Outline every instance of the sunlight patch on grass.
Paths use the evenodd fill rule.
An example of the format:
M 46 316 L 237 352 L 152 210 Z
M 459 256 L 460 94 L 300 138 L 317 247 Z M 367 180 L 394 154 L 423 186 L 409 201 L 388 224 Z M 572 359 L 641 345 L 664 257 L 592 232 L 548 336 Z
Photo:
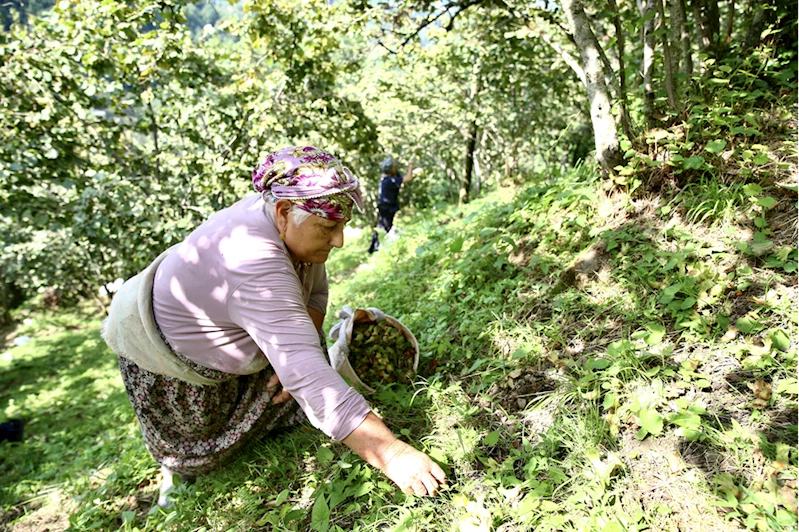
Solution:
M 507 318 L 501 318 L 488 325 L 487 330 L 491 337 L 491 342 L 497 353 L 506 360 L 525 360 L 538 361 L 545 355 L 547 338 L 542 336 L 535 328 L 528 325 L 521 325 L 518 321 Z

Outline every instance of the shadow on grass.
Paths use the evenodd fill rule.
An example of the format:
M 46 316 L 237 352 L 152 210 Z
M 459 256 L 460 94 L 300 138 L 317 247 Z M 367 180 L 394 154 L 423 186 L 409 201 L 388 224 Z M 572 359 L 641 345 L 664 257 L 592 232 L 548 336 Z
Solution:
M 0 462 L 0 506 L 10 510 L 11 519 L 23 507 L 28 511 L 35 509 L 49 492 L 88 489 L 96 482 L 90 480 L 93 471 L 119 464 L 121 455 L 132 450 L 141 453 L 141 443 L 132 443 L 127 436 L 132 427 L 133 414 L 119 376 L 116 357 L 109 351 L 100 337 L 98 325 L 37 338 L 12 352 L 14 358 L 0 370 L 0 405 L 12 415 L 26 419 L 25 440 L 22 444 L 4 447 Z

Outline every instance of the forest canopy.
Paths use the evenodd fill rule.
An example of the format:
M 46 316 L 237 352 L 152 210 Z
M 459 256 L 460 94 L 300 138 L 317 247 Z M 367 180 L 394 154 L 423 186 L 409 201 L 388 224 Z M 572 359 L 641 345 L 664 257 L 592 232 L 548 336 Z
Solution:
M 6 244 L 0 256 L 0 296 L 4 315 L 25 299 L 40 298 L 61 302 L 94 296 L 103 285 L 132 274 L 214 212 L 249 192 L 249 174 L 261 155 L 286 144 L 316 144 L 339 155 L 362 180 L 368 202 L 375 203 L 379 161 L 389 153 L 405 164 L 414 155 L 424 171 L 402 199 L 412 210 L 467 201 L 508 181 L 518 184 L 580 164 L 596 165 L 610 186 L 633 193 L 657 187 L 680 187 L 718 163 L 734 164 L 744 180 L 785 156 L 770 149 L 766 140 L 791 119 L 767 116 L 778 100 L 796 97 L 796 3 L 784 0 L 738 3 L 720 0 L 544 2 L 460 0 L 443 2 L 411 0 L 401 2 L 252 0 L 240 3 L 163 1 L 19 2 L 3 4 L 4 31 L 0 37 L 0 195 L 0 232 Z M 354 223 L 371 226 L 374 209 L 368 207 Z M 778 166 L 765 177 L 778 183 L 788 170 Z

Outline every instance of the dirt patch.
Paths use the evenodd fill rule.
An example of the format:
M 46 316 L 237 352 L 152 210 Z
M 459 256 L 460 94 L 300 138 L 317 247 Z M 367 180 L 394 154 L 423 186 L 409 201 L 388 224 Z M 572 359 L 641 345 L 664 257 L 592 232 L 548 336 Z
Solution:
M 796 207 L 796 193 L 784 191 L 770 191 L 770 194 L 776 196 L 777 202 L 773 208 L 767 211 L 766 216 L 769 226 L 772 230 L 771 240 L 774 242 L 775 247 L 786 246 L 795 247 L 799 233 L 798 227 L 799 223 L 799 212 Z
M 620 449 L 616 453 L 623 463 L 627 471 L 626 478 L 620 482 L 629 484 L 622 489 L 622 505 L 631 516 L 641 507 L 648 515 L 655 516 L 656 522 L 650 524 L 650 530 L 682 532 L 724 532 L 741 530 L 735 523 L 726 521 L 715 508 L 705 503 L 713 497 L 706 491 L 705 473 L 686 461 L 679 450 L 678 441 L 673 438 L 650 438 L 639 442 L 635 437 L 635 431 L 627 430 L 619 434 Z
M 576 288 L 581 289 L 594 279 L 596 275 L 600 270 L 609 268 L 609 258 L 606 252 L 604 242 L 601 241 L 594 244 L 585 250 L 565 269 L 560 273 L 558 282 L 552 291 L 552 295 L 559 293 L 567 288 Z
M 4 515 L 0 519 L 0 531 L 5 532 L 60 532 L 69 529 L 69 514 L 65 512 L 60 493 L 52 493 L 44 504 L 40 506 L 28 506 L 24 509 L 20 508 L 15 512 Z
M 489 408 L 493 405 L 498 405 L 505 411 L 511 414 L 520 412 L 539 401 L 543 396 L 555 390 L 558 385 L 549 372 L 527 368 L 519 368 L 512 371 L 503 379 L 493 384 L 483 395 L 476 399 L 477 404 L 484 408 Z
M 9 532 L 60 532 L 69 529 L 69 516 L 63 512 L 63 508 L 48 505 L 28 515 L 6 528 L 0 528 L 0 530 L 6 530 Z

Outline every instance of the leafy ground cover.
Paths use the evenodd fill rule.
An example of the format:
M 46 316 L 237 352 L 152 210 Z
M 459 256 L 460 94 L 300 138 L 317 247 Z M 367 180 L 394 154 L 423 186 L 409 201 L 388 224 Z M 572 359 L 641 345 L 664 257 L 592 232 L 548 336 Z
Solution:
M 521 190 L 502 189 L 464 207 L 399 217 L 400 236 L 371 257 L 366 254 L 368 231 L 331 258 L 332 289 L 327 329 L 341 305 L 380 307 L 413 329 L 422 350 L 417 382 L 382 387 L 369 400 L 398 435 L 431 453 L 448 471 L 451 487 L 435 500 L 405 496 L 341 444 L 332 443 L 307 426 L 255 445 L 226 469 L 178 488 L 175 507 L 167 512 L 155 506 L 158 470 L 145 450 L 113 359 L 99 337 L 100 317 L 92 310 L 32 314 L 7 336 L 0 362 L 0 400 L 5 418 L 25 417 L 28 435 L 24 444 L 3 444 L 0 459 L 0 528 L 7 530 L 416 530 L 420 531 L 623 530 L 795 530 L 797 505 L 797 393 L 796 192 L 765 184 L 721 184 L 699 181 L 673 195 L 609 193 L 587 167 Z M 756 231 L 768 231 L 770 245 L 758 253 Z M 26 345 L 13 346 L 13 338 L 33 337 Z

